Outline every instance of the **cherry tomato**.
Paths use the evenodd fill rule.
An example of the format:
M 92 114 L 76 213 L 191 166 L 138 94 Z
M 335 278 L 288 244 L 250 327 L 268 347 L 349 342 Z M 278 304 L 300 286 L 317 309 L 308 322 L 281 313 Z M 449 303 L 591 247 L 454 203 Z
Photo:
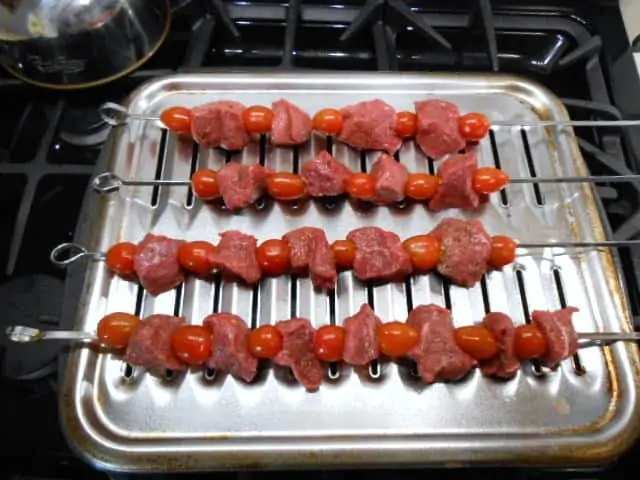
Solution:
M 468 113 L 460 117 L 458 121 L 459 131 L 463 138 L 472 141 L 478 141 L 484 138 L 487 134 L 491 126 L 490 121 L 486 116 L 480 113 Z
M 211 273 L 215 267 L 215 262 L 212 260 L 216 250 L 214 245 L 205 241 L 193 241 L 181 245 L 178 252 L 178 260 L 180 265 L 185 269 L 199 275 L 207 275 Z
M 378 334 L 380 350 L 383 354 L 392 357 L 401 357 L 406 356 L 413 347 L 418 343 L 420 336 L 419 331 L 413 326 L 403 322 L 394 321 L 385 323 L 378 328 Z
M 120 312 L 116 312 L 105 316 L 99 322 L 97 330 L 97 336 L 100 344 L 106 347 L 116 349 L 122 349 L 127 347 L 131 335 L 133 331 L 141 322 L 140 318 L 134 315 Z
M 402 111 L 397 114 L 396 133 L 401 138 L 410 138 L 415 136 L 417 131 L 417 117 L 415 113 L 408 111 Z
M 516 257 L 517 242 L 510 237 L 500 235 L 492 237 L 492 246 L 489 264 L 492 268 L 499 269 L 513 262 Z
M 479 325 L 475 325 L 457 328 L 454 333 L 454 338 L 459 348 L 475 359 L 480 361 L 490 359 L 494 357 L 498 354 L 500 347 L 495 338 L 489 330 L 483 326 Z
M 291 268 L 290 259 L 290 250 L 289 245 L 285 240 L 277 239 L 270 239 L 262 243 L 257 250 L 257 258 L 263 273 L 272 276 L 279 276 L 288 272 Z
M 372 175 L 365 173 L 354 173 L 348 177 L 345 187 L 348 194 L 356 199 L 369 200 L 373 198 L 375 194 L 375 180 Z
M 542 357 L 546 351 L 547 347 L 547 343 L 545 337 L 536 326 L 528 324 L 519 326 L 515 329 L 514 346 L 514 352 L 519 359 L 533 359 Z
M 431 199 L 436 193 L 441 183 L 441 178 L 435 175 L 423 173 L 413 173 L 409 175 L 405 188 L 405 194 L 410 198 L 418 201 Z
M 177 328 L 172 335 L 171 343 L 174 354 L 181 360 L 190 365 L 201 365 L 211 356 L 213 343 L 211 330 L 201 325 L 184 325 Z
M 499 169 L 491 167 L 483 167 L 476 170 L 473 179 L 473 188 L 477 194 L 489 194 L 497 192 L 501 190 L 509 183 L 510 179 L 509 175 Z
M 355 258 L 357 250 L 356 245 L 354 242 L 347 240 L 337 240 L 331 245 L 337 269 L 346 270 L 352 268 Z
M 313 128 L 318 131 L 327 135 L 336 135 L 340 133 L 343 127 L 344 121 L 342 113 L 338 110 L 334 109 L 323 109 L 316 113 L 313 119 Z
M 415 271 L 420 272 L 427 272 L 437 267 L 441 256 L 441 242 L 436 238 L 430 235 L 418 235 L 406 239 L 403 243 L 403 247 L 410 257 Z
M 274 358 L 282 349 L 283 341 L 281 333 L 276 327 L 269 325 L 265 325 L 251 331 L 248 338 L 248 345 L 249 351 L 253 357 L 269 359 Z
M 162 123 L 171 131 L 178 133 L 191 133 L 191 110 L 185 107 L 181 107 L 172 107 L 163 111 L 160 117 Z
M 214 199 L 220 196 L 219 186 L 217 180 L 217 172 L 210 169 L 202 169 L 195 172 L 191 179 L 192 188 L 195 195 L 199 198 L 205 201 Z
M 284 201 L 290 201 L 303 198 L 306 194 L 306 185 L 301 176 L 293 173 L 285 172 L 279 172 L 270 175 L 267 179 L 267 188 L 269 193 L 274 199 Z
M 257 134 L 265 134 L 271 131 L 274 114 L 270 108 L 259 105 L 251 106 L 245 109 L 243 113 L 243 118 L 244 126 L 247 132 Z
M 326 325 L 319 328 L 315 334 L 314 343 L 314 351 L 317 358 L 322 361 L 327 362 L 337 362 L 343 359 L 345 339 L 344 327 L 336 326 Z
M 107 251 L 106 263 L 109 269 L 118 275 L 127 278 L 134 277 L 136 274 L 134 266 L 134 258 L 137 251 L 137 247 L 135 244 L 128 242 L 122 242 L 114 245 Z

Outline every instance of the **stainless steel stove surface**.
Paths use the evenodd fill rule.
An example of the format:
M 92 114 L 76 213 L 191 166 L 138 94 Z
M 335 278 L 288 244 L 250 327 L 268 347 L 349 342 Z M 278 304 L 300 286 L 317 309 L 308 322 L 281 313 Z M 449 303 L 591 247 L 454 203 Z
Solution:
M 330 70 L 470 71 L 518 73 L 543 83 L 564 100 L 573 118 L 640 118 L 640 84 L 616 1 L 550 1 L 482 0 L 413 2 L 396 0 L 291 2 L 287 3 L 194 0 L 176 2 L 171 33 L 159 52 L 142 69 L 116 83 L 94 90 L 69 93 L 45 92 L 24 84 L 0 70 L 0 95 L 4 99 L 0 125 L 0 256 L 0 307 L 3 325 L 18 323 L 48 328 L 65 327 L 72 321 L 69 304 L 83 277 L 72 271 L 66 275 L 49 264 L 48 254 L 55 245 L 72 240 L 83 220 L 81 212 L 90 176 L 103 169 L 101 153 L 108 131 L 95 112 L 103 101 L 120 101 L 145 80 L 170 73 L 209 70 L 295 69 Z M 0 409 L 3 413 L 0 436 L 13 439 L 4 452 L 8 461 L 3 470 L 17 477 L 82 478 L 101 477 L 70 452 L 61 435 L 57 420 L 57 359 L 64 345 L 11 346 L 2 339 L 0 343 Z M 578 129 L 583 156 L 594 174 L 640 171 L 640 136 L 632 129 Z M 616 184 L 597 187 L 615 239 L 634 238 L 640 231 L 640 192 L 634 185 Z M 621 253 L 630 305 L 635 316 L 640 316 L 640 252 L 624 248 Z M 615 468 L 585 473 L 559 472 L 559 478 L 611 478 L 638 462 L 635 448 Z M 425 472 L 379 471 L 369 472 L 308 473 L 314 476 L 412 477 Z M 552 475 L 528 470 L 496 469 L 482 473 L 503 478 L 533 478 Z M 431 470 L 429 476 L 447 474 Z

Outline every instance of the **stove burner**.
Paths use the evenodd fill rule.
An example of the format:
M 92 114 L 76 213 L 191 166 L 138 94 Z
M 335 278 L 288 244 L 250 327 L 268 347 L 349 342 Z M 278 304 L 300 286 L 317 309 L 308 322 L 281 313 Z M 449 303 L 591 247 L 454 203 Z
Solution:
M 38 342 L 31 344 L 15 344 L 8 340 L 4 333 L 5 329 L 10 325 L 23 325 L 40 329 L 49 329 L 56 328 L 59 323 L 64 293 L 64 281 L 48 275 L 28 275 L 13 279 L 4 284 L 0 285 L 0 330 L 4 334 L 0 336 L 0 349 L 4 352 L 0 362 L 0 371 L 3 376 L 18 380 L 31 380 L 43 377 L 55 371 L 57 357 L 64 344 L 52 341 Z
M 179 10 L 189 4 L 194 0 L 170 0 L 171 9 L 173 14 L 174 14 Z
M 62 117 L 59 134 L 60 138 L 71 145 L 85 147 L 97 145 L 105 142 L 109 134 L 110 128 L 100 116 L 97 109 L 90 107 L 81 107 L 79 108 L 72 108 L 65 111 Z
M 451 42 L 443 37 L 440 33 L 425 20 L 425 16 L 410 7 L 402 0 L 367 0 L 366 4 L 340 37 L 340 41 L 347 42 L 370 21 L 376 49 L 378 66 L 379 70 L 398 70 L 398 64 L 396 56 L 398 33 L 409 30 L 413 30 L 426 39 L 435 42 L 448 52 L 453 52 L 454 48 Z M 500 69 L 496 31 L 490 0 L 476 0 L 466 19 L 466 30 L 472 30 L 479 28 L 483 31 L 486 41 L 488 57 L 492 71 L 498 72 Z
M 384 22 L 384 16 L 387 11 L 393 11 L 401 16 L 404 23 L 416 29 L 428 39 L 434 40 L 446 49 L 451 50 L 452 46 L 449 42 L 436 31 L 419 15 L 414 12 L 405 4 L 403 0 L 367 0 L 367 2 L 358 15 L 340 38 L 343 41 L 347 41 L 353 36 L 370 20 L 375 19 Z
M 207 11 L 215 17 L 219 18 L 220 22 L 231 34 L 236 39 L 240 39 L 240 34 L 233 20 L 229 14 L 228 10 L 225 4 L 223 4 L 222 0 L 202 0 Z

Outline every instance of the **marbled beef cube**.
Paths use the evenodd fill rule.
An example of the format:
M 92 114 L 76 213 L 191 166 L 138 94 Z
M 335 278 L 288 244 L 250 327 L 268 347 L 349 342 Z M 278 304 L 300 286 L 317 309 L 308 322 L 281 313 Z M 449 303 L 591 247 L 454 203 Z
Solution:
M 194 107 L 191 112 L 191 132 L 195 141 L 206 148 L 224 148 L 228 150 L 241 150 L 249 143 L 250 138 L 244 127 L 243 114 L 246 107 L 237 101 L 224 101 L 213 102 Z

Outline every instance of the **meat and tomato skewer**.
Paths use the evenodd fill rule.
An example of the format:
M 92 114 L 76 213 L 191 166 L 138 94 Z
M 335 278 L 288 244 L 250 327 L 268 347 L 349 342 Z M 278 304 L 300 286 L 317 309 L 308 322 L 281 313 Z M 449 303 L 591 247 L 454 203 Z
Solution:
M 225 165 L 220 170 L 202 169 L 195 172 L 190 180 L 125 180 L 109 172 L 98 175 L 93 181 L 93 188 L 101 193 L 112 193 L 123 185 L 138 186 L 191 186 L 195 196 L 205 201 L 222 200 L 228 209 L 237 210 L 248 207 L 266 194 L 278 201 L 287 202 L 298 201 L 308 197 L 317 198 L 336 197 L 346 194 L 355 199 L 381 205 L 393 205 L 406 199 L 416 202 L 428 201 L 429 209 L 436 212 L 454 208 L 472 211 L 487 201 L 487 195 L 500 191 L 510 183 L 615 182 L 640 180 L 640 175 L 589 177 L 538 177 L 512 178 L 504 171 L 491 167 L 478 167 L 476 152 L 450 156 L 440 164 L 436 175 L 425 173 L 410 173 L 407 168 L 392 157 L 383 153 L 372 166 L 370 173 L 353 172 L 326 151 L 322 151 L 318 156 L 302 165 L 300 174 L 288 172 L 273 172 L 259 164 L 248 165 L 232 162 Z
M 398 151 L 404 140 L 414 138 L 419 147 L 428 157 L 438 160 L 449 154 L 454 154 L 485 138 L 491 128 L 534 126 L 640 126 L 639 120 L 601 121 L 544 121 L 492 122 L 485 114 L 473 112 L 462 114 L 456 104 L 445 100 L 431 99 L 415 102 L 415 112 L 406 111 L 396 112 L 392 106 L 380 99 L 359 102 L 339 109 L 327 108 L 316 113 L 312 120 L 308 113 L 289 101 L 282 99 L 273 103 L 271 108 L 262 105 L 246 106 L 239 102 L 227 100 L 215 101 L 192 108 L 177 106 L 166 109 L 159 116 L 131 114 L 122 106 L 111 103 L 104 104 L 100 110 L 103 119 L 112 125 L 121 125 L 129 119 L 150 120 L 159 120 L 171 131 L 180 135 L 188 135 L 204 147 L 240 150 L 250 142 L 252 136 L 269 134 L 274 146 L 294 146 L 307 142 L 313 130 L 332 136 L 358 150 L 380 150 L 392 155 Z
M 134 315 L 120 312 L 107 315 L 100 320 L 96 333 L 72 331 L 66 332 L 50 332 L 19 326 L 9 327 L 6 332 L 11 340 L 24 343 L 47 339 L 92 340 L 108 350 L 125 352 L 124 358 L 129 364 L 142 367 L 156 373 L 185 371 L 189 366 L 206 366 L 211 369 L 226 372 L 245 382 L 251 382 L 257 374 L 259 360 L 268 359 L 279 365 L 290 368 L 298 381 L 311 391 L 320 386 L 325 374 L 323 363 L 343 362 L 354 367 L 363 367 L 375 360 L 386 357 L 393 359 L 408 357 L 416 363 L 419 375 L 426 383 L 461 380 L 477 365 L 485 376 L 509 379 L 517 373 L 522 361 L 538 360 L 551 369 L 556 369 L 563 360 L 571 357 L 583 346 L 606 345 L 616 341 L 637 341 L 640 337 L 638 333 L 576 333 L 571 316 L 579 310 L 571 306 L 555 311 L 533 311 L 530 324 L 516 326 L 507 314 L 496 312 L 487 314 L 480 324 L 454 328 L 451 311 L 435 305 L 422 305 L 413 309 L 405 322 L 395 321 L 383 323 L 368 304 L 363 304 L 355 314 L 345 319 L 342 326 L 328 325 L 315 329 L 307 318 L 294 318 L 251 330 L 243 319 L 231 313 L 216 313 L 206 316 L 202 325 L 188 324 L 184 317 L 154 314 L 143 320 Z
M 436 270 L 455 284 L 466 287 L 474 287 L 489 269 L 499 269 L 515 261 L 518 248 L 577 247 L 614 247 L 640 244 L 639 240 L 603 242 L 563 242 L 519 243 L 510 237 L 499 235 L 490 237 L 480 221 L 445 218 L 430 233 L 411 237 L 402 241 L 397 234 L 377 227 L 361 227 L 350 232 L 345 239 L 337 240 L 330 244 L 323 230 L 315 227 L 303 227 L 290 231 L 280 238 L 267 240 L 258 245 L 258 241 L 254 236 L 234 230 L 222 232 L 217 246 L 204 240 L 190 242 L 149 233 L 140 243 L 122 242 L 115 244 L 105 253 L 87 252 L 83 247 L 73 244 L 62 244 L 53 250 L 50 257 L 54 264 L 64 266 L 86 257 L 106 261 L 107 267 L 115 274 L 127 280 L 138 280 L 149 294 L 155 296 L 175 288 L 184 281 L 186 272 L 206 278 L 219 271 L 229 280 L 239 280 L 247 284 L 254 284 L 266 276 L 279 276 L 287 274 L 308 275 L 316 288 L 330 290 L 335 288 L 339 270 L 353 270 L 355 277 L 364 282 L 390 282 L 402 280 L 412 274 L 423 274 Z

